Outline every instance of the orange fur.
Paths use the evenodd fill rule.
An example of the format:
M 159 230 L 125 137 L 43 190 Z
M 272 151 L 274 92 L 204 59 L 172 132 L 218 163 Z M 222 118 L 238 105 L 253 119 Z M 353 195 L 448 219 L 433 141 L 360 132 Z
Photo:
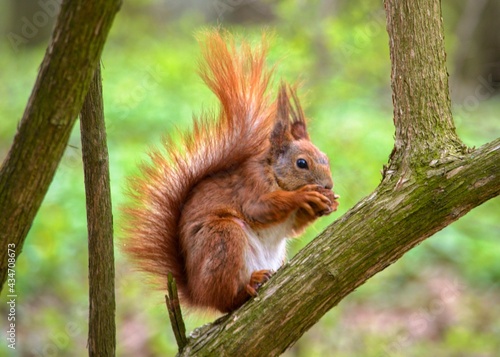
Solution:
M 272 71 L 265 69 L 266 46 L 253 50 L 246 42 L 237 48 L 232 38 L 215 31 L 206 33 L 202 47 L 203 61 L 200 67 L 200 76 L 220 100 L 220 113 L 216 116 L 207 115 L 194 120 L 192 133 L 183 134 L 181 147 L 175 146 L 169 137 L 164 141 L 164 151 L 156 150 L 150 153 L 151 163 L 142 165 L 142 177 L 133 178 L 130 185 L 133 199 L 132 205 L 125 209 L 127 223 L 124 249 L 141 269 L 156 276 L 160 287 L 165 288 L 168 272 L 172 273 L 177 282 L 182 300 L 191 305 L 227 312 L 235 309 L 245 302 L 284 260 L 284 238 L 295 235 L 320 215 L 328 214 L 336 208 L 335 196 L 331 193 L 332 183 L 327 158 L 309 140 L 304 115 L 294 91 L 282 85 L 278 100 L 274 103 L 267 92 Z M 307 160 L 309 166 L 308 170 L 297 168 L 294 163 L 299 159 Z

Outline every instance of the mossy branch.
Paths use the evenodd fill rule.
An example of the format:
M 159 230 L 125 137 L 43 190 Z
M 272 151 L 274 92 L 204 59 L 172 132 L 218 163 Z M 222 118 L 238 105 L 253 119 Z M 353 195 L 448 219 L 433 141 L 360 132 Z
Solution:
M 423 240 L 456 220 L 473 208 L 500 193 L 500 138 L 457 160 L 437 167 L 429 167 L 423 180 L 411 179 L 397 188 L 397 182 L 381 184 L 376 190 L 331 225 L 292 259 L 265 284 L 257 297 L 232 314 L 205 327 L 193 334 L 180 356 L 253 356 L 258 355 L 275 356 L 280 354 L 296 341 L 328 311 L 369 278 L 393 263 L 405 253 Z

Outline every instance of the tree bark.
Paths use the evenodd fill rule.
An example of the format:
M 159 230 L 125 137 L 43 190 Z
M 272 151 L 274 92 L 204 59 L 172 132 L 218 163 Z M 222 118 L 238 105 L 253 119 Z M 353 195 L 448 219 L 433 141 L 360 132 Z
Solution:
M 18 256 L 21 252 L 23 244 L 38 209 L 47 191 L 66 146 L 73 126 L 84 99 L 114 17 L 121 4 L 121 0 L 68 0 L 63 2 L 54 32 L 43 61 L 32 93 L 10 150 L 0 170 L 0 266 L 0 285 L 4 286 L 7 270 L 7 244 L 14 244 Z
M 109 164 L 103 106 L 100 66 L 98 65 L 92 82 L 82 107 L 80 118 L 82 147 L 86 194 L 89 258 L 89 300 L 90 304 L 89 319 L 89 333 L 88 340 L 89 356 L 114 356 L 116 347 L 115 304 L 114 274 L 113 225 L 109 171 Z
M 438 0 L 425 0 L 425 6 L 418 6 L 407 1 L 385 1 L 391 61 L 392 65 L 391 76 L 393 95 L 395 134 L 395 144 L 386 173 L 391 177 L 393 172 L 400 172 L 402 181 L 405 174 L 423 167 L 424 171 L 431 160 L 464 153 L 466 149 L 456 134 L 451 111 L 451 103 L 449 94 L 448 79 L 440 3 Z
M 396 135 L 394 148 L 379 187 L 329 227 L 290 261 L 259 291 L 259 295 L 237 311 L 193 332 L 180 356 L 232 356 L 279 355 L 296 341 L 330 309 L 356 288 L 372 276 L 394 262 L 420 242 L 459 218 L 475 207 L 500 193 L 500 138 L 476 150 L 467 149 L 456 135 L 450 108 L 440 5 L 440 0 L 385 0 L 392 66 L 392 82 Z

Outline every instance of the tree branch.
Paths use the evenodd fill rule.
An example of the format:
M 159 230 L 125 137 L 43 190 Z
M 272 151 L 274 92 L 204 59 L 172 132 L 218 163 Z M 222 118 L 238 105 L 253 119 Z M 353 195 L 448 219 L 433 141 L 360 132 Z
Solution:
M 115 276 L 113 242 L 113 223 L 109 171 L 109 164 L 103 106 L 100 65 L 95 71 L 93 80 L 82 107 L 80 118 L 81 130 L 82 152 L 85 179 L 89 254 L 89 300 L 90 304 L 89 319 L 89 335 L 88 340 L 89 356 L 114 356 L 116 348 L 115 305 L 115 287 L 114 282 Z
M 319 236 L 301 251 L 273 277 L 259 292 L 259 296 L 232 314 L 194 333 L 195 338 L 190 338 L 181 356 L 206 356 L 214 354 L 232 356 L 278 355 L 296 341 L 330 309 L 339 303 L 342 299 L 372 276 L 397 260 L 406 252 L 428 237 L 456 220 L 473 208 L 500 193 L 500 138 L 459 160 L 427 170 L 426 185 L 421 182 L 413 182 L 396 191 L 395 185 L 383 184 L 330 226 Z
M 384 179 L 377 189 L 334 223 L 279 270 L 259 292 L 259 296 L 246 304 L 239 310 L 193 332 L 180 356 L 232 356 L 277 355 L 283 352 L 326 313 L 346 296 L 372 276 L 397 260 L 407 251 L 487 200 L 500 194 L 500 138 L 474 151 L 466 150 L 455 132 L 450 108 L 440 7 L 440 0 L 422 0 L 417 3 L 410 0 L 386 0 L 392 69 L 392 79 L 396 140 L 389 165 L 384 171 Z
M 7 266 L 7 244 L 15 244 L 17 256 L 21 252 L 24 241 L 34 218 L 52 180 L 58 164 L 64 152 L 73 126 L 84 99 L 114 17 L 121 4 L 120 0 L 68 0 L 63 2 L 54 32 L 43 61 L 32 93 L 10 150 L 0 170 L 0 247 L 0 286 L 5 282 Z

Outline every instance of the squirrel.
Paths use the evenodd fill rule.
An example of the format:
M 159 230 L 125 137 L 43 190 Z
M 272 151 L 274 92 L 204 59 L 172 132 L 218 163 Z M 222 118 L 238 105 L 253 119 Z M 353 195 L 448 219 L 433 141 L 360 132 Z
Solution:
M 277 97 L 274 101 L 268 89 L 273 71 L 265 67 L 267 49 L 264 36 L 261 46 L 253 48 L 245 41 L 238 47 L 230 34 L 209 30 L 200 42 L 203 58 L 199 71 L 200 76 L 221 102 L 218 114 L 206 113 L 199 118 L 194 118 L 193 131 L 182 134 L 180 146 L 170 137 L 165 138 L 163 150 L 153 149 L 150 155 L 151 161 L 141 165 L 141 176 L 132 177 L 129 187 L 133 202 L 124 209 L 127 223 L 123 248 L 140 269 L 154 276 L 162 289 L 166 287 L 168 272 L 175 278 L 182 303 L 190 307 L 217 310 L 224 313 L 234 311 L 250 298 L 257 295 L 257 291 L 286 260 L 286 238 L 299 235 L 311 222 L 336 210 L 338 196 L 332 190 L 333 184 L 328 157 L 310 142 L 305 117 L 294 87 L 281 83 Z

